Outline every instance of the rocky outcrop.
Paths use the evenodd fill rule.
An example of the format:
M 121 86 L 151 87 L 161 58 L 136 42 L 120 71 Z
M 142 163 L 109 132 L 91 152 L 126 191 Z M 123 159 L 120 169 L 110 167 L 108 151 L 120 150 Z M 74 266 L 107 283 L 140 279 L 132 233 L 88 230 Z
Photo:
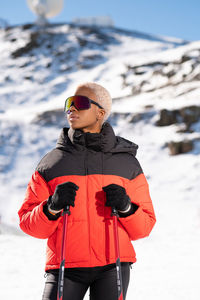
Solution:
M 155 60 L 146 63 L 134 65 L 128 64 L 125 70 L 121 75 L 123 87 L 130 87 L 132 91 L 132 95 L 136 95 L 143 92 L 151 92 L 168 87 L 177 87 L 189 82 L 195 81 L 199 81 L 200 79 L 199 64 L 200 66 L 200 49 L 196 49 L 188 50 L 183 51 L 182 55 L 173 60 L 167 60 L 165 56 L 162 61 Z M 180 95 L 174 90 L 175 97 L 178 97 Z M 187 86 L 185 86 L 186 91 L 187 93 Z M 195 89 L 195 86 L 192 88 Z
M 167 145 L 169 149 L 171 155 L 174 155 L 186 153 L 193 150 L 194 143 L 192 142 L 194 141 L 184 140 L 183 141 L 175 142 L 174 141 L 167 143 Z
M 185 131 L 187 132 L 191 132 L 191 125 L 199 121 L 200 119 L 200 106 L 198 106 L 192 105 L 194 106 L 189 106 L 178 109 L 172 110 L 162 109 L 160 112 L 159 120 L 156 123 L 157 126 L 168 126 L 173 124 L 184 123 L 186 128 Z
M 184 107 L 179 109 L 171 110 L 164 109 L 160 111 L 159 119 L 156 123 L 157 126 L 167 126 L 175 124 L 176 125 L 180 125 L 180 124 L 184 125 L 184 129 L 179 129 L 178 128 L 177 133 L 190 133 L 195 132 L 194 125 L 193 127 L 194 124 L 200 121 L 200 106 L 198 106 L 192 105 L 194 106 L 190 106 Z M 181 141 L 170 141 L 167 145 L 169 149 L 171 155 L 175 155 L 189 152 L 193 150 L 195 145 L 196 138 L 194 139 L 184 139 Z
M 13 58 L 17 58 L 22 56 L 28 53 L 34 49 L 35 48 L 39 47 L 40 45 L 38 41 L 38 34 L 39 36 L 38 32 L 34 32 L 30 34 L 30 39 L 25 46 L 21 47 L 16 50 L 11 54 Z
M 48 126 L 61 127 L 59 128 L 66 126 L 67 121 L 66 120 L 64 113 L 64 111 L 60 109 L 55 109 L 57 110 L 52 110 L 46 111 L 37 115 L 32 121 L 32 122 L 30 123 L 35 124 L 42 126 Z

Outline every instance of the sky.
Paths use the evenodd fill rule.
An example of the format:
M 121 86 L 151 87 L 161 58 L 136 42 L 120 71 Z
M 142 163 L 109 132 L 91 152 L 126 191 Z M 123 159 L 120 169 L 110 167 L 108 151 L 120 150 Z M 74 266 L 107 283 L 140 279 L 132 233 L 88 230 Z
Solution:
M 70 22 L 76 17 L 99 16 L 109 16 L 113 19 L 115 26 L 120 28 L 139 31 L 152 34 L 176 37 L 191 41 L 196 40 L 200 40 L 200 34 L 199 30 L 200 26 L 200 17 L 199 19 L 200 4 L 200 0 L 192 0 L 188 1 L 184 0 L 169 0 L 165 1 L 157 0 L 105 0 L 98 1 L 90 0 L 78 0 L 74 1 L 70 0 L 64 0 L 64 7 L 61 13 L 49 21 L 54 22 Z M 11 25 L 34 22 L 35 17 L 28 7 L 25 0 L 0 0 L 0 18 L 6 20 Z

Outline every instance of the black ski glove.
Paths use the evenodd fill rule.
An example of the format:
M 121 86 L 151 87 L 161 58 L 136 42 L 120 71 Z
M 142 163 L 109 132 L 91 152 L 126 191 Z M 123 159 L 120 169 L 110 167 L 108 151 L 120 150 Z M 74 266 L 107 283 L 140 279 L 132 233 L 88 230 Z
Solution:
M 48 202 L 47 200 L 48 207 L 49 209 L 54 211 L 58 211 L 58 212 L 63 209 L 67 206 L 73 206 L 74 208 L 75 204 L 74 205 L 75 200 L 76 192 L 79 188 L 77 185 L 71 182 L 67 182 L 57 185 L 55 191 L 53 195 L 49 197 Z
M 131 203 L 131 201 L 129 197 L 126 193 L 126 191 L 123 187 L 116 184 L 111 184 L 104 187 L 103 188 L 103 189 L 106 194 L 106 201 L 105 205 L 108 206 L 113 207 L 118 210 L 120 218 L 121 217 L 126 217 L 130 215 L 136 213 L 134 212 L 138 209 L 138 205 Z
M 104 187 L 103 188 L 103 189 L 106 194 L 106 204 L 104 205 L 116 208 L 118 210 L 122 211 L 126 211 L 130 205 L 131 202 L 130 199 L 126 193 L 126 191 L 123 187 L 116 184 L 111 184 Z

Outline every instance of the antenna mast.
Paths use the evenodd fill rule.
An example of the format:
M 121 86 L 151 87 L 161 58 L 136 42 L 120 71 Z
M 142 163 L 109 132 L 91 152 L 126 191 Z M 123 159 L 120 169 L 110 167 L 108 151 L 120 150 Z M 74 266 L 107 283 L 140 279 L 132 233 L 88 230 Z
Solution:
M 35 12 L 36 10 L 37 17 L 36 24 L 38 24 L 40 26 L 44 26 L 48 23 L 47 19 L 45 15 L 46 9 L 45 10 L 46 6 L 46 1 L 44 0 L 35 0 L 37 1 L 32 1 L 34 6 Z

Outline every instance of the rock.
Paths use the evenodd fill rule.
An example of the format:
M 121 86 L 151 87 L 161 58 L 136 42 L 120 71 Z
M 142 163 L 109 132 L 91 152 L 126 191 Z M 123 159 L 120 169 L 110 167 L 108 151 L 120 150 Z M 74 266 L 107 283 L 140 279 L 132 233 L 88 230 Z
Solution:
M 25 76 L 24 79 L 32 81 L 33 79 L 33 77 L 31 76 Z
M 99 64 L 99 63 L 104 61 L 104 57 L 101 55 L 95 54 L 97 55 L 93 54 L 95 55 L 90 55 L 81 57 L 81 58 L 77 63 L 76 65 L 78 69 L 89 69 L 94 67 L 94 66 Z
M 31 123 L 40 125 L 41 126 L 65 126 L 66 124 L 66 118 L 64 113 L 63 110 L 59 109 L 56 110 L 46 111 L 42 113 L 37 115 Z
M 191 124 L 197 122 L 200 118 L 200 107 L 198 106 L 188 106 L 190 107 L 185 107 L 180 109 L 179 111 L 180 115 L 182 117 L 184 124 L 185 122 L 188 128 L 189 128 Z
M 119 113 L 117 112 L 111 113 L 111 119 L 113 124 L 113 122 L 115 123 L 120 119 L 126 119 L 128 123 L 136 123 L 142 120 L 145 122 L 149 122 L 150 119 L 155 116 L 156 112 L 153 110 L 151 108 L 150 112 L 149 109 L 147 111 L 140 113 Z
M 160 118 L 156 123 L 157 126 L 166 126 L 174 124 L 178 122 L 178 111 L 176 110 L 172 111 L 165 109 L 164 109 L 160 111 Z
M 200 118 L 200 107 L 198 106 L 192 105 L 194 106 L 190 106 L 174 110 L 170 110 L 164 109 L 160 111 L 160 117 L 158 121 L 156 123 L 157 126 L 166 126 L 179 123 L 185 123 L 186 128 L 189 132 L 190 131 L 190 127 L 192 124 L 197 122 Z
M 165 74 L 168 78 L 170 78 L 176 75 L 176 72 L 173 70 L 171 70 Z
M 24 55 L 25 54 L 29 53 L 29 52 L 35 48 L 36 48 L 40 46 L 37 40 L 38 38 L 38 34 L 39 33 L 35 32 L 30 35 L 30 40 L 25 46 L 18 49 L 11 54 L 13 58 L 17 58 Z
M 176 155 L 186 153 L 192 150 L 193 150 L 193 141 L 185 140 L 177 142 L 172 141 L 168 143 L 168 147 L 170 151 L 171 156 L 172 155 Z
M 152 119 L 156 113 L 154 110 L 149 110 L 151 111 L 147 111 L 140 113 L 136 113 L 130 114 L 130 116 L 128 120 L 129 123 L 136 123 L 142 120 L 146 123 L 150 121 L 151 117 Z
M 141 92 L 141 90 L 139 86 L 135 86 L 134 88 L 133 86 L 131 93 L 132 91 L 132 95 L 135 95 L 133 96 L 140 94 Z
M 88 41 L 82 38 L 78 37 L 77 36 L 77 40 L 78 42 L 81 47 L 85 47 L 88 43 Z
M 187 55 L 183 55 L 180 60 L 179 63 L 181 64 L 191 60 L 191 59 L 192 58 Z
M 29 23 L 28 23 L 23 25 L 22 26 L 23 31 L 24 30 L 30 29 L 35 26 L 33 25 L 35 24 Z

